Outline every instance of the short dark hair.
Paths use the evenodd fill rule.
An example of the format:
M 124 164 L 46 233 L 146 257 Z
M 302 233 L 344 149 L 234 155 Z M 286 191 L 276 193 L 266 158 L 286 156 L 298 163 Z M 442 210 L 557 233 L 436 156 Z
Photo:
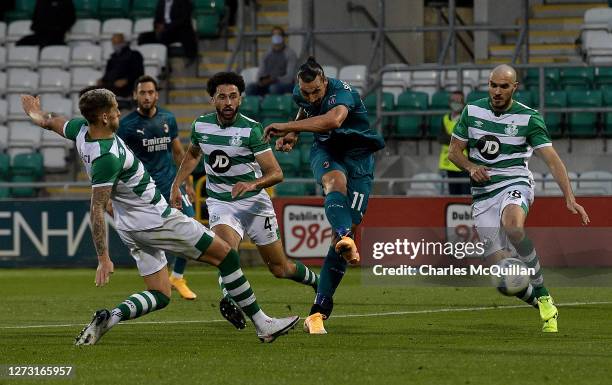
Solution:
M 234 72 L 217 72 L 207 83 L 207 90 L 210 96 L 214 96 L 219 85 L 226 84 L 235 85 L 240 93 L 241 95 L 245 89 L 245 84 L 244 80 L 242 76 Z
M 153 77 L 149 75 L 143 75 L 136 79 L 136 80 L 134 84 L 134 91 L 137 90 L 138 85 L 142 83 L 146 83 L 150 82 L 154 84 L 155 90 L 158 91 L 158 85 L 157 80 Z
M 285 37 L 286 35 L 285 31 L 284 30 L 281 26 L 277 25 L 274 25 L 271 30 L 272 31 L 278 30 L 280 31 L 282 36 Z
M 320 76 L 325 77 L 324 72 L 322 67 L 316 60 L 313 56 L 310 56 L 305 63 L 300 66 L 297 74 L 298 78 L 305 82 L 309 83 L 315 80 L 316 77 L 320 75 Z
M 96 123 L 99 119 L 101 113 L 109 111 L 112 108 L 115 97 L 114 93 L 104 88 L 95 88 L 84 93 L 80 96 L 79 103 L 79 109 L 84 118 L 91 124 Z

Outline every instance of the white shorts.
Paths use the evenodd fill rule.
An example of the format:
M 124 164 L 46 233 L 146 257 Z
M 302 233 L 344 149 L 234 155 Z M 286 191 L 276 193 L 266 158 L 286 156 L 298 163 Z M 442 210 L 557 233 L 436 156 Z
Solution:
M 191 259 L 198 259 L 210 244 L 210 238 L 214 238 L 214 233 L 196 220 L 185 215 L 176 209 L 172 209 L 170 214 L 165 218 L 163 225 L 149 230 L 131 231 L 116 230 L 120 237 L 130 250 L 130 254 L 136 261 L 140 276 L 146 276 L 159 271 L 167 264 L 165 252 Z
M 502 214 L 505 207 L 511 204 L 521 206 L 527 213 L 533 201 L 534 194 L 533 187 L 524 185 L 516 185 L 508 187 L 498 194 L 488 199 L 480 201 L 474 203 L 472 208 L 475 224 L 480 238 L 485 244 L 485 256 L 490 255 L 500 250 L 508 249 L 510 245 L 506 235 L 502 230 L 501 219 Z
M 257 202 L 258 207 L 256 213 L 247 207 L 241 201 L 229 202 L 212 199 L 207 199 L 207 205 L 209 213 L 209 226 L 214 232 L 214 227 L 218 225 L 227 225 L 236 231 L 242 239 L 244 236 L 245 232 L 254 243 L 259 246 L 270 244 L 280 239 L 278 224 L 270 198 L 266 194 L 265 198 L 259 199 Z

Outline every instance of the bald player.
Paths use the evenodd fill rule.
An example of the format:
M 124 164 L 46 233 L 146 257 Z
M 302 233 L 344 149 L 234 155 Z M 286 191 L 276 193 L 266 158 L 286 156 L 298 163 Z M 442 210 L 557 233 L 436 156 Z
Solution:
M 539 309 L 543 332 L 558 332 L 558 311 L 544 283 L 537 254 L 531 240 L 526 236 L 524 226 L 529 210 L 534 198 L 534 179 L 527 166 L 533 151 L 546 163 L 564 195 L 567 209 L 572 213 L 580 215 L 583 224 L 588 224 L 589 218 L 583 207 L 576 202 L 565 167 L 554 148 L 542 117 L 537 111 L 512 99 L 518 85 L 515 69 L 507 65 L 500 65 L 491 72 L 489 79 L 489 96 L 467 104 L 453 132 L 449 150 L 449 159 L 460 168 L 470 173 L 473 200 L 472 209 L 477 229 L 486 246 L 486 256 L 492 260 L 507 257 L 510 244 L 515 248 L 519 258 L 535 271 L 527 288 L 515 296 Z M 462 152 L 468 148 L 468 157 Z

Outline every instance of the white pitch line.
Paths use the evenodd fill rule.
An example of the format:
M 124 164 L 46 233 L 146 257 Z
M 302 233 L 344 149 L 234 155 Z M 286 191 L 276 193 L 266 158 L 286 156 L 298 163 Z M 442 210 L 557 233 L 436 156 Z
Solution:
M 334 315 L 333 318 L 348 318 L 371 317 L 378 317 L 402 315 L 412 315 L 438 313 L 467 312 L 497 310 L 521 308 L 530 308 L 533 306 L 525 305 L 505 305 L 501 306 L 476 307 L 466 308 L 452 308 L 432 309 L 404 311 L 356 314 L 346 314 Z M 179 324 L 208 323 L 227 322 L 219 318 L 213 320 L 180 320 L 158 321 L 136 321 L 124 323 L 118 325 L 136 325 Z M 0 326 L 0 329 L 23 329 L 46 328 L 78 327 L 84 325 L 81 323 L 77 324 L 61 324 L 39 325 Z M 597 301 L 593 302 L 575 302 L 556 304 L 560 307 L 567 307 L 593 305 L 611 305 L 612 301 Z

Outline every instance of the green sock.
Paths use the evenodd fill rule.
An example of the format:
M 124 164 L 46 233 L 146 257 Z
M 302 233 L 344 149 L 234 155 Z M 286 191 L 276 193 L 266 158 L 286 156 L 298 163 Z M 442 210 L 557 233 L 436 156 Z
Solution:
M 220 271 L 219 273 L 218 271 L 218 283 L 220 288 L 222 292 L 222 296 L 225 297 L 231 298 L 223 282 Z
M 239 254 L 234 250 L 230 250 L 230 251 L 218 267 L 221 277 L 222 282 L 231 297 L 245 313 L 248 317 L 252 318 L 260 309 L 255 296 L 247 279 L 243 274 L 239 264 Z
M 531 284 L 529 284 L 527 288 L 520 292 L 515 295 L 518 298 L 530 305 L 537 307 L 537 301 L 536 292 Z
M 121 321 L 137 318 L 153 311 L 160 310 L 167 306 L 171 299 L 159 291 L 155 290 L 148 290 L 142 292 L 133 294 L 120 304 L 115 307 L 111 312 L 112 316 L 110 322 L 111 326 Z
M 293 260 L 296 266 L 295 273 L 289 278 L 294 281 L 308 285 L 316 289 L 318 285 L 318 278 L 317 274 L 312 271 L 301 262 L 297 260 Z
M 536 297 L 539 297 L 543 295 L 548 295 L 548 292 L 544 286 L 544 281 L 538 257 L 531 240 L 526 235 L 515 247 L 520 259 L 526 264 L 528 268 L 532 268 L 536 271 L 530 276 L 530 282 L 533 286 Z

